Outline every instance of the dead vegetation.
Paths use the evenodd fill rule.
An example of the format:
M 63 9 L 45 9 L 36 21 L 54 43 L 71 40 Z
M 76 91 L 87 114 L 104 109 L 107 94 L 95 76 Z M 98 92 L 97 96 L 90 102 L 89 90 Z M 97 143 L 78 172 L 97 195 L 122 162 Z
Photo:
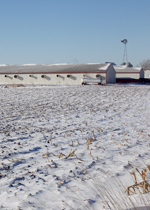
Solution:
M 137 176 L 135 172 L 131 172 L 130 174 L 134 177 L 134 182 L 136 183 L 132 185 L 127 187 L 126 190 L 128 197 L 131 193 L 134 194 L 137 192 L 137 193 L 141 193 L 140 189 L 141 190 L 142 188 L 142 192 L 145 193 L 150 192 L 150 185 L 146 180 L 148 169 L 150 172 L 150 166 L 148 165 L 147 164 L 147 168 L 144 169 L 140 172 L 136 167 L 135 169 L 138 174 L 139 174 L 142 179 L 143 180 L 139 182 L 137 179 Z M 134 168 L 129 162 L 130 168 L 131 166 L 133 170 Z
M 76 149 L 71 152 L 69 154 L 66 158 L 67 160 L 70 156 L 71 157 L 75 155 L 75 151 L 78 149 Z

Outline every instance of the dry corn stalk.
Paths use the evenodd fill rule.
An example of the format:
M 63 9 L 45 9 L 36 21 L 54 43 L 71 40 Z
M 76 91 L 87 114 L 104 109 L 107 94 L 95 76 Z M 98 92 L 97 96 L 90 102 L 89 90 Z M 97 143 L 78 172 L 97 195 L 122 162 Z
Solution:
M 137 171 L 140 175 L 144 182 L 145 180 L 147 169 L 142 170 L 141 174 L 140 171 L 136 168 Z
M 88 153 L 93 159 L 92 153 L 91 155 L 91 151 L 90 149 L 90 153 Z
M 79 158 L 76 156 L 76 159 L 80 161 L 84 161 L 83 160 Z
M 63 158 L 65 155 L 64 154 L 60 152 L 59 156 L 57 157 L 59 158 Z
M 135 184 L 137 184 L 137 179 L 135 173 L 136 172 L 131 172 L 133 173 L 129 173 L 134 176 Z
M 114 140 L 112 141 L 119 146 L 122 145 Z
M 50 162 L 48 158 L 48 154 L 44 154 L 43 156 L 45 156 L 48 162 Z
M 91 143 L 94 139 L 93 138 L 89 138 L 88 140 L 87 138 L 87 146 L 90 146 L 88 145 L 93 144 Z
M 72 133 L 68 133 L 67 136 L 68 137 L 72 135 Z
M 97 128 L 97 130 L 99 133 L 103 132 L 103 130 L 99 128 Z
M 61 185 L 64 184 L 64 179 L 59 183 L 55 183 L 59 186 Z
M 148 170 L 150 171 L 150 165 L 147 165 Z
M 132 185 L 126 188 L 127 194 L 129 197 L 131 191 L 131 193 L 135 193 L 135 189 L 139 189 L 136 187 L 142 187 L 143 191 L 143 193 L 149 192 L 149 189 L 148 189 L 150 186 L 147 181 L 143 181 L 137 184 L 133 185 Z M 130 189 L 131 187 L 134 191 L 134 192 L 130 190 L 132 189 Z
M 125 138 L 124 140 L 128 143 L 128 142 Z
M 30 129 L 26 126 L 23 126 L 28 130 Z
M 140 193 L 139 188 L 140 186 L 143 190 L 143 193 L 149 192 L 150 185 L 146 180 L 146 175 L 147 169 L 142 170 L 141 173 L 136 167 L 136 170 L 140 175 L 143 180 L 142 182 L 138 183 L 137 184 L 137 179 L 135 173 L 136 172 L 130 173 L 130 174 L 134 176 L 135 184 L 128 187 L 126 189 L 128 196 L 130 195 L 130 191 L 132 193 L 135 193 L 137 189 L 138 193 Z M 131 167 L 133 168 L 132 164 Z M 133 191 L 130 190 L 133 189 Z
M 128 165 L 132 168 L 134 168 L 129 162 L 128 160 Z
M 55 154 L 51 152 L 50 154 L 54 156 L 55 156 Z
M 70 153 L 69 154 L 66 158 L 68 158 L 75 155 L 76 154 L 74 154 L 77 149 L 74 150 Z
M 97 148 L 99 148 L 96 143 L 95 146 Z

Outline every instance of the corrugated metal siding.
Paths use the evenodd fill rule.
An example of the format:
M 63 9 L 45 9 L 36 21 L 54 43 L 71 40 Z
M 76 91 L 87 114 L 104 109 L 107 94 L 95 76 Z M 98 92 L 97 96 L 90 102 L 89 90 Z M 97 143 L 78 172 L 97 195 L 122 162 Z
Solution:
M 124 79 L 139 79 L 140 75 L 139 73 L 116 73 L 116 80 L 117 78 Z

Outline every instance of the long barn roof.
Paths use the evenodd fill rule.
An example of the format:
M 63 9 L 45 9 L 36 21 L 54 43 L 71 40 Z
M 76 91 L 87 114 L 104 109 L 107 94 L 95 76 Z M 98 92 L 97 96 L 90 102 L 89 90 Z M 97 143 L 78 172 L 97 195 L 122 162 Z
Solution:
M 91 72 L 100 73 L 105 73 L 111 64 L 104 63 L 104 64 L 99 63 L 95 64 L 91 64 L 93 63 L 89 64 L 33 64 L 15 65 L 0 65 L 0 74 L 5 74 L 22 73 L 20 74 L 27 73 L 25 74 L 31 73 L 35 74 L 42 73 L 93 73 Z

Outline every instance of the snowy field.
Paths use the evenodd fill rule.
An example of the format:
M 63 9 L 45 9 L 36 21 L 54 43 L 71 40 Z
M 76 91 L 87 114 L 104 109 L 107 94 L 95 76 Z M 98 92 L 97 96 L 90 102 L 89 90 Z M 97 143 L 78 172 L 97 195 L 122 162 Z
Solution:
M 140 171 L 146 168 L 150 163 L 150 85 L 115 85 L 97 86 L 48 86 L 26 87 L 11 87 L 1 86 L 0 89 L 0 209 L 9 210 L 51 210 L 92 209 L 96 210 L 109 209 L 132 209 L 133 205 L 136 205 L 136 209 L 141 210 L 143 205 L 150 205 L 149 199 L 150 193 L 138 194 L 138 188 L 136 192 L 127 197 L 126 187 L 134 184 L 134 178 L 131 172 L 135 172 L 139 183 L 141 180 L 140 174 L 135 170 L 136 168 Z M 147 169 L 146 175 L 146 179 L 149 183 L 149 172 Z M 115 206 L 112 205 L 111 198 L 116 202 Z

